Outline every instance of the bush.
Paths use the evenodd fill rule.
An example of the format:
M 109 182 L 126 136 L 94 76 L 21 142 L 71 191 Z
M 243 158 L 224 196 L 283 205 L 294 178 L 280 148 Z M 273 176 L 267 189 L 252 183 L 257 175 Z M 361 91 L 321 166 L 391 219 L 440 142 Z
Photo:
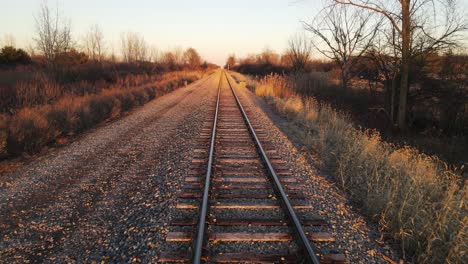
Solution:
M 7 140 L 9 121 L 10 117 L 6 114 L 0 114 L 0 158 L 1 158 L 7 155 Z
M 39 105 L 48 104 L 54 102 L 64 94 L 64 87 L 60 86 L 57 82 L 51 80 L 46 76 L 42 74 L 35 74 L 34 80 L 25 82 L 21 82 L 17 83 L 15 88 L 16 94 L 15 93 L 16 108 L 31 107 Z
M 20 111 L 14 116 L 10 120 L 9 124 L 7 142 L 7 146 L 9 154 L 19 154 L 23 152 L 33 153 L 38 151 L 52 140 L 56 136 L 56 132 L 51 128 L 47 119 L 36 109 L 25 108 Z
M 191 82 L 201 77 L 199 73 L 171 73 L 162 76 L 162 80 L 150 86 L 137 87 L 129 89 L 122 89 L 116 88 L 103 90 L 100 94 L 77 97 L 70 97 L 61 99 L 52 104 L 37 106 L 33 108 L 24 108 L 19 111 L 10 118 L 8 115 L 0 115 L 0 147 L 2 147 L 2 138 L 5 138 L 7 152 L 13 155 L 17 155 L 23 152 L 34 153 L 38 151 L 44 146 L 53 141 L 59 136 L 64 136 L 80 132 L 93 126 L 107 119 L 118 117 L 120 113 L 128 111 L 176 88 L 179 83 Z
M 68 134 L 74 131 L 74 128 L 76 124 L 77 118 L 75 111 L 75 102 L 70 99 L 60 101 L 56 104 L 51 107 L 49 111 L 46 112 L 46 117 L 52 127 L 56 130 L 61 132 L 61 134 Z
M 4 47 L 3 47 L 0 53 L 0 65 L 15 66 L 19 64 L 29 64 L 31 63 L 31 59 L 30 57 L 24 50 L 15 48 L 10 46 L 6 46 Z

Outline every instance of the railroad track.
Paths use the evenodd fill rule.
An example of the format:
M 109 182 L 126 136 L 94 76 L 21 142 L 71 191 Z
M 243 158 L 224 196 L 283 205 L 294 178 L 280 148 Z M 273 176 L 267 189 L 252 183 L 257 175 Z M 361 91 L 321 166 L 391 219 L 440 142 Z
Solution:
M 268 133 L 258 126 L 252 124 L 248 118 L 249 109 L 244 109 L 231 84 L 232 80 L 225 72 L 221 70 L 216 101 L 198 139 L 189 174 L 186 178 L 182 190 L 178 195 L 177 212 L 166 239 L 172 249 L 161 253 L 159 261 L 163 263 L 341 263 L 348 263 L 343 254 L 326 250 L 327 245 L 334 242 L 335 238 L 328 232 L 329 227 L 325 220 L 314 216 L 312 205 L 308 204 L 303 193 L 304 186 L 295 178 L 288 166 L 287 162 L 283 161 L 268 138 Z

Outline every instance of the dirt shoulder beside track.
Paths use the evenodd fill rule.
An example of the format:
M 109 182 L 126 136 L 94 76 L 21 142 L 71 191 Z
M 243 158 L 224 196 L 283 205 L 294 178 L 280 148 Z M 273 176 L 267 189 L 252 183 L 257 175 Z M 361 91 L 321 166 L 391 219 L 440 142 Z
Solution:
M 168 208 L 174 202 L 172 198 L 176 191 L 180 179 L 186 172 L 190 158 L 193 138 L 197 135 L 212 99 L 213 100 L 220 74 L 216 73 L 192 84 L 152 101 L 121 119 L 88 132 L 70 145 L 47 154 L 7 175 L 1 177 L 9 182 L 0 187 L 0 258 L 7 263 L 18 262 L 90 262 L 95 261 L 130 262 L 134 261 L 153 262 L 164 235 Z

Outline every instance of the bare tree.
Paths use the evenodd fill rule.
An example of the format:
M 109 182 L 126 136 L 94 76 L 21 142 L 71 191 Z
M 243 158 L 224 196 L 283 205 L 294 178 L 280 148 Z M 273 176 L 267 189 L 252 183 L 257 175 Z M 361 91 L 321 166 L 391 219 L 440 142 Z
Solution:
M 407 125 L 407 100 L 409 89 L 409 75 L 410 65 L 414 57 L 428 52 L 432 52 L 446 48 L 455 44 L 460 36 L 459 33 L 467 29 L 467 23 L 466 18 L 461 17 L 457 11 L 456 0 L 417 0 L 379 1 L 358 0 L 352 1 L 338 0 L 334 0 L 335 3 L 344 6 L 356 7 L 382 15 L 388 21 L 390 26 L 397 32 L 401 42 L 400 46 L 398 47 L 401 51 L 401 74 L 399 95 L 398 124 L 399 129 L 405 130 Z
M 164 63 L 169 69 L 173 70 L 175 69 L 177 65 L 175 55 L 174 57 L 174 53 L 170 52 L 165 52 L 162 58 L 163 65 Z
M 149 49 L 149 60 L 154 63 L 161 62 L 162 58 L 161 52 L 160 52 L 156 46 L 152 45 Z
M 11 34 L 4 34 L 3 38 L 2 39 L 1 46 L 7 46 L 14 47 L 16 46 L 16 42 L 15 37 Z
M 257 60 L 255 55 L 253 54 L 248 54 L 246 57 L 242 58 L 239 59 L 240 64 L 254 64 L 258 62 L 258 60 Z
M 315 17 L 313 22 L 309 23 L 304 23 L 306 30 L 312 33 L 315 37 L 311 44 L 323 55 L 337 62 L 341 70 L 341 81 L 343 89 L 347 89 L 350 80 L 353 76 L 350 70 L 353 66 L 356 60 L 354 59 L 359 57 L 371 46 L 372 42 L 376 35 L 379 22 L 373 23 L 371 13 L 362 11 L 355 8 L 353 9 L 341 7 L 342 6 L 333 5 L 324 9 Z
M 104 55 L 104 36 L 102 31 L 99 26 L 100 25 L 95 24 L 90 27 L 84 38 L 84 44 L 85 50 L 90 59 L 96 61 L 100 61 L 103 59 Z
M 182 48 L 180 47 L 175 47 L 172 51 L 173 57 L 174 55 L 174 60 L 175 64 L 180 66 L 181 65 L 184 63 L 184 52 Z
M 115 49 L 112 45 L 110 52 L 110 53 L 107 58 L 110 62 L 115 63 L 117 62 L 117 57 L 115 53 Z
M 364 55 L 372 60 L 377 67 L 379 74 L 378 80 L 383 82 L 385 93 L 385 100 L 391 125 L 395 125 L 396 115 L 396 106 L 397 84 L 400 74 L 401 54 L 400 50 L 396 48 L 399 40 L 396 36 L 396 33 L 394 29 L 385 29 L 376 38 L 370 50 Z
M 128 32 L 121 35 L 121 44 L 122 56 L 124 61 L 129 63 L 133 63 L 141 61 L 147 61 L 148 52 L 148 48 L 147 44 L 145 40 L 142 36 L 137 33 L 133 32 Z
M 257 62 L 260 64 L 265 64 L 278 65 L 280 62 L 280 56 L 269 48 L 265 48 L 259 56 L 258 55 Z
M 229 56 L 226 62 L 226 67 L 227 69 L 231 69 L 235 66 L 236 62 L 236 58 L 234 54 L 233 54 L 229 55 Z
M 32 57 L 35 57 L 36 55 L 36 50 L 34 44 L 28 44 L 26 48 L 27 53 Z
M 183 56 L 185 64 L 189 66 L 192 69 L 197 69 L 200 67 L 201 63 L 201 58 L 197 51 L 193 48 L 188 48 L 185 52 Z
M 48 62 L 53 64 L 54 61 L 60 54 L 65 53 L 72 48 L 72 38 L 70 24 L 61 17 L 61 16 L 57 7 L 54 14 L 45 2 L 43 2 L 38 14 L 35 18 L 36 22 L 36 26 L 37 36 L 34 40 L 38 49 L 44 56 Z
M 293 69 L 295 71 L 303 71 L 310 59 L 312 47 L 311 43 L 307 40 L 305 36 L 297 34 L 290 38 L 288 43 L 289 45 L 285 59 L 286 59 Z

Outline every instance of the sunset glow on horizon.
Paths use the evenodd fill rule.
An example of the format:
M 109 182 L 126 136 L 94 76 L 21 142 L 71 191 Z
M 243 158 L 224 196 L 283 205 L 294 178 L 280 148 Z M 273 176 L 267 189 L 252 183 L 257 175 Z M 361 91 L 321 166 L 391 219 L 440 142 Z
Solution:
M 184 48 L 192 47 L 198 50 L 203 58 L 219 65 L 223 65 L 228 55 L 233 53 L 240 57 L 253 53 L 257 53 L 267 48 L 279 52 L 286 50 L 288 37 L 302 30 L 301 20 L 308 20 L 316 13 L 319 5 L 312 1 L 265 0 L 257 1 L 248 1 L 244 0 L 233 2 L 208 0 L 200 1 L 179 0 L 175 1 L 151 1 L 147 0 L 127 1 L 120 0 L 116 1 L 105 0 L 101 1 L 49 1 L 48 3 L 54 10 L 57 5 L 62 16 L 70 20 L 73 36 L 78 43 L 89 28 L 96 23 L 103 30 L 107 51 L 120 55 L 120 37 L 123 32 L 133 31 L 141 34 L 149 44 L 161 51 L 170 50 L 177 47 Z M 33 44 L 33 39 L 35 35 L 35 22 L 34 17 L 38 12 L 42 1 L 34 0 L 19 0 L 3 2 L 3 9 L 7 10 L 0 18 L 0 43 L 5 34 L 14 36 L 18 47 L 26 48 Z

